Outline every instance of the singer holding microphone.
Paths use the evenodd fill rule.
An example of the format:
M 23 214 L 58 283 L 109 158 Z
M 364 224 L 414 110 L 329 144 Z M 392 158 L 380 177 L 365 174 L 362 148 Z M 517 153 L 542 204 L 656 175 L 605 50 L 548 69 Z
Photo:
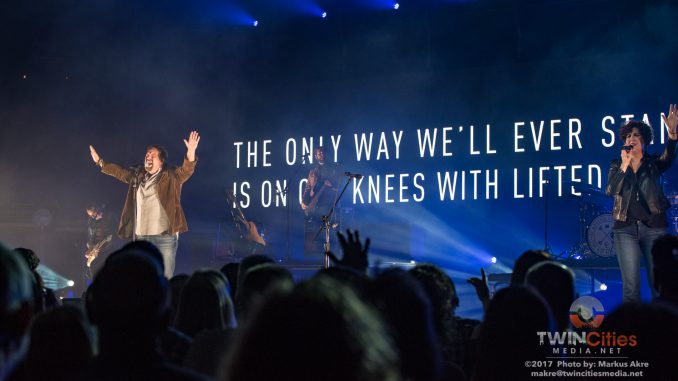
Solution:
M 662 116 L 668 130 L 668 141 L 661 155 L 651 155 L 644 151 L 653 138 L 653 128 L 643 122 L 631 120 L 620 127 L 619 136 L 623 143 L 620 153 L 620 158 L 612 161 L 608 175 L 606 194 L 614 197 L 613 217 L 614 221 L 613 231 L 615 248 L 623 283 L 623 302 L 640 302 L 640 259 L 644 259 L 649 285 L 654 294 L 653 279 L 653 265 L 651 249 L 655 240 L 666 232 L 668 225 L 666 211 L 671 207 L 664 194 L 661 183 L 661 175 L 670 168 L 676 155 L 678 108 L 672 103 L 667 116 Z
M 181 188 L 194 172 L 197 161 L 195 153 L 200 139 L 198 132 L 192 131 L 185 143 L 187 150 L 182 166 L 169 168 L 166 164 L 168 156 L 165 148 L 159 145 L 149 145 L 146 150 L 143 167 L 124 168 L 119 165 L 103 161 L 93 146 L 89 146 L 92 159 L 101 169 L 102 173 L 112 176 L 129 185 L 117 234 L 124 239 L 149 241 L 157 247 L 163 256 L 165 275 L 169 280 L 173 275 L 179 234 L 188 230 L 184 213 L 180 203 Z

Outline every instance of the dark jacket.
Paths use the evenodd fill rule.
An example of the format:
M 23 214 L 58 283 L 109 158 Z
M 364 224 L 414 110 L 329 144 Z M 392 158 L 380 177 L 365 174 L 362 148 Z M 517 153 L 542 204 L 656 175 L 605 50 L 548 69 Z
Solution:
M 170 230 L 170 234 L 187 232 L 188 228 L 184 213 L 180 203 L 181 190 L 183 183 L 189 179 L 193 173 L 198 159 L 192 162 L 185 157 L 182 166 L 163 169 L 156 184 L 156 189 L 160 202 L 168 217 Z M 112 176 L 125 183 L 129 184 L 128 190 L 118 230 L 118 235 L 122 238 L 127 239 L 131 239 L 133 235 L 135 199 L 135 193 L 136 189 L 134 185 L 140 183 L 145 173 L 143 168 L 139 171 L 123 168 L 116 164 L 104 162 L 102 162 L 101 171 L 106 174 Z M 136 175 L 136 181 L 133 181 Z
M 635 175 L 629 166 L 624 173 L 620 168 L 622 159 L 616 159 L 612 161 L 608 175 L 608 183 L 606 189 L 606 194 L 614 197 L 613 218 L 618 221 L 626 221 L 630 200 L 633 195 L 633 188 L 637 184 L 639 192 L 647 203 L 650 214 L 659 214 L 667 210 L 671 206 L 664 194 L 660 181 L 661 174 L 669 169 L 676 156 L 676 145 L 677 141 L 669 139 L 663 152 L 660 156 L 645 154 Z

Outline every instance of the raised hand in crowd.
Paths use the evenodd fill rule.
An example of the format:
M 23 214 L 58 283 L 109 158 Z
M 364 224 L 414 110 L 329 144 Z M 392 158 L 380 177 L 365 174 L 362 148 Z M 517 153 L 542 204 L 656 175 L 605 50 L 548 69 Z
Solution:
M 361 243 L 358 231 L 353 232 L 348 229 L 345 237 L 341 232 L 337 232 L 343 254 L 341 261 L 331 252 L 327 254 L 335 265 L 340 266 L 348 267 L 361 272 L 366 272 L 368 267 L 368 251 L 370 244 L 370 238 L 366 238 L 364 245 Z
M 481 278 L 473 277 L 470 278 L 466 281 L 474 287 L 477 295 L 483 306 L 483 310 L 486 311 L 490 301 L 490 294 L 486 274 L 483 268 L 480 269 L 481 274 Z

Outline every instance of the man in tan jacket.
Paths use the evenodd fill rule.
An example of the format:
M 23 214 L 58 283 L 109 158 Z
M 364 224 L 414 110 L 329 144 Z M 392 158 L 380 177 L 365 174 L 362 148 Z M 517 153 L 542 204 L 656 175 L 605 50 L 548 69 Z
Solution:
M 184 183 L 193 174 L 197 160 L 195 154 L 200 138 L 198 132 L 191 131 L 188 140 L 184 139 L 187 151 L 181 167 L 166 167 L 167 152 L 163 146 L 151 145 L 147 147 L 143 168 L 137 170 L 123 167 L 103 160 L 93 146 L 89 146 L 92 159 L 101 168 L 101 172 L 114 177 L 129 185 L 117 235 L 124 239 L 149 241 L 157 246 L 163 257 L 166 277 L 171 278 L 174 272 L 176 254 L 179 234 L 188 230 L 186 220 L 180 202 L 181 189 Z

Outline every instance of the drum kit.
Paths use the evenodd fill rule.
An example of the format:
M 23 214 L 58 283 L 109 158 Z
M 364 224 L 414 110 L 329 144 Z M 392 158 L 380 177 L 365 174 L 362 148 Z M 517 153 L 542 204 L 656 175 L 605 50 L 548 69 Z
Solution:
M 667 197 L 671 205 L 671 207 L 668 212 L 669 222 L 669 234 L 678 234 L 678 192 L 670 194 Z
M 612 198 L 607 196 L 601 189 L 590 186 L 575 183 L 571 185 L 580 196 L 572 195 L 577 198 L 578 206 L 578 219 L 580 235 L 578 243 L 573 247 L 567 250 L 568 257 L 579 260 L 580 259 L 609 258 L 615 256 L 614 244 L 612 231 L 614 222 L 611 215 L 612 205 Z
M 614 220 L 611 215 L 613 199 L 605 194 L 603 190 L 594 187 L 577 184 L 572 184 L 574 190 L 582 196 L 575 196 L 578 202 L 580 235 L 579 243 L 567 250 L 564 254 L 573 259 L 603 259 L 614 258 L 616 254 L 614 246 L 613 233 Z M 678 191 L 665 193 L 672 207 L 666 212 L 669 220 L 668 233 L 673 234 L 678 234 Z M 669 185 L 665 182 L 665 189 Z
M 667 212 L 669 226 L 667 230 L 669 234 L 678 234 L 678 174 L 674 167 L 674 169 L 664 173 L 662 178 L 663 190 L 671 206 Z

